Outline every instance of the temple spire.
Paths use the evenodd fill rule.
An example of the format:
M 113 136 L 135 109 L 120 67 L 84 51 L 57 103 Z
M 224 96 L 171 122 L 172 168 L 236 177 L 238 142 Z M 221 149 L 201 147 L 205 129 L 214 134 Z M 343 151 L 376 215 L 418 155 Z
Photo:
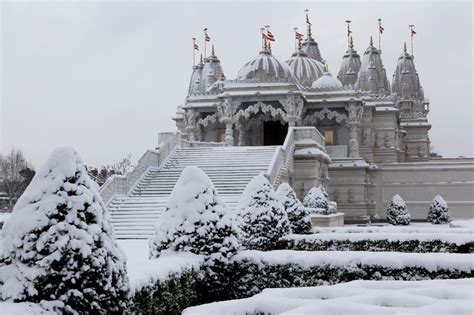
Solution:
M 305 10 L 306 14 L 306 18 L 307 32 L 307 36 L 310 38 L 312 38 L 312 33 L 311 29 L 312 23 L 310 22 L 308 12 L 309 14 L 309 9 L 307 9 Z
M 370 43 L 369 41 L 370 46 L 373 46 L 373 38 L 374 37 L 370 36 Z
M 349 43 L 349 48 L 352 49 L 354 48 L 354 45 L 352 36 L 350 36 Z
M 211 47 L 211 56 L 215 57 L 213 56 L 215 56 L 215 52 L 214 43 Z
M 406 54 L 407 53 L 407 49 L 406 42 L 404 42 L 403 52 Z
M 347 33 L 348 47 L 351 48 L 352 48 L 351 45 L 352 35 L 351 37 L 352 30 L 351 32 L 350 25 L 351 21 L 349 20 L 344 21 L 346 22 L 347 26 Z

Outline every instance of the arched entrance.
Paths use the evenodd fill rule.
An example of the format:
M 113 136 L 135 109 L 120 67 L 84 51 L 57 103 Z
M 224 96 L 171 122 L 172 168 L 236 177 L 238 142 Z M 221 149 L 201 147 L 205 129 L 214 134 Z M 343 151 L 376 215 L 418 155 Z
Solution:
M 288 130 L 288 123 L 281 121 L 263 121 L 263 145 L 267 146 L 270 145 L 281 145 L 284 143 Z

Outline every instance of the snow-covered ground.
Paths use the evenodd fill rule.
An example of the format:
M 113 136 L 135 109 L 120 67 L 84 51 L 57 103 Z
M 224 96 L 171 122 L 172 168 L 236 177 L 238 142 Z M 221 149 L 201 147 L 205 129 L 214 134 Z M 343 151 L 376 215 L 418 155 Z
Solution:
M 6 222 L 6 221 L 11 215 L 11 213 L 0 213 L 0 224 Z
M 454 228 L 465 228 L 469 229 L 474 230 L 474 219 L 470 219 L 472 220 L 453 220 L 450 224 L 451 227 Z
M 182 314 L 186 315 L 241 315 L 259 313 L 288 315 L 317 314 L 331 315 L 336 314 L 381 314 L 413 314 L 455 314 L 460 315 L 473 313 L 474 297 L 474 279 L 460 279 L 456 280 L 402 281 L 365 281 L 361 280 L 329 286 L 277 289 L 266 289 L 262 292 L 250 298 L 207 304 L 186 309 Z

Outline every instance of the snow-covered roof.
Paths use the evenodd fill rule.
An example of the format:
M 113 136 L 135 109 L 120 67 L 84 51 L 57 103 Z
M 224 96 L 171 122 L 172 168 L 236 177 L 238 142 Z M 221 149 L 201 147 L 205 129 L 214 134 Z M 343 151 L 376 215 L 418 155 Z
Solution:
M 332 76 L 329 72 L 325 72 L 323 76 L 318 79 L 312 84 L 312 88 L 317 89 L 331 89 L 329 88 L 336 89 L 342 89 L 343 87 L 342 83 L 336 78 Z
M 314 59 L 310 58 L 307 54 L 300 50 L 299 50 L 293 54 L 290 59 L 286 61 L 290 68 L 293 74 L 300 84 L 304 86 L 311 86 L 313 82 L 322 76 L 324 72 L 324 65 L 320 62 Z
M 291 82 L 294 80 L 293 74 L 288 66 L 285 62 L 279 60 L 271 54 L 271 52 L 267 50 L 262 50 L 259 55 L 254 58 L 245 64 L 239 71 L 237 76 L 237 80 L 242 80 L 255 79 L 261 81 L 265 81 L 269 79 L 275 79 L 280 78 L 285 79 Z

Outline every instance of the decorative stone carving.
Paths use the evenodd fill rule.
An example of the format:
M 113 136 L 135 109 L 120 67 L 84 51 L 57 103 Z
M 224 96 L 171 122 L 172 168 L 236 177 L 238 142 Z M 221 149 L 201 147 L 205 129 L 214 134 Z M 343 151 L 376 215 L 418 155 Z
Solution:
M 358 129 L 362 119 L 363 110 L 362 106 L 355 103 L 350 103 L 346 108 L 348 115 L 347 124 L 349 127 L 350 136 L 349 143 L 349 157 L 355 158 L 360 156 L 359 150 Z
M 276 108 L 271 105 L 266 104 L 262 102 L 259 102 L 255 104 L 248 107 L 244 109 L 239 110 L 234 116 L 236 120 L 241 118 L 245 118 L 247 119 L 252 115 L 254 115 L 260 112 L 267 114 L 274 118 L 281 117 L 281 118 L 285 117 L 285 112 L 280 108 Z
M 236 119 L 234 116 L 235 112 L 235 108 L 234 107 L 228 98 L 225 98 L 223 102 L 219 103 L 217 107 L 218 111 L 219 121 L 226 125 L 225 134 L 225 138 L 226 144 L 230 146 L 234 145 L 233 127 Z
M 348 201 L 349 203 L 353 203 L 355 198 L 354 197 L 354 191 L 351 187 L 348 191 Z
M 323 110 L 312 113 L 314 114 L 309 115 L 304 118 L 304 124 L 307 125 L 314 125 L 318 122 L 326 118 L 326 117 L 330 120 L 335 119 L 337 123 L 341 123 L 348 120 L 347 116 L 336 111 L 332 111 L 327 108 L 324 108 Z
M 206 116 L 207 117 L 201 118 L 199 119 L 196 124 L 197 126 L 201 126 L 206 127 L 212 124 L 213 124 L 217 123 L 218 119 L 218 113 L 214 113 L 214 114 Z
M 376 135 L 376 147 L 379 148 L 383 147 L 384 137 L 384 133 L 382 132 L 377 132 Z
M 370 145 L 371 143 L 371 129 L 369 128 L 364 128 L 363 131 L 362 143 L 365 145 Z
M 290 128 L 296 126 L 296 122 L 300 120 L 303 112 L 304 104 L 303 98 L 299 95 L 292 94 L 288 94 L 285 100 L 280 102 L 285 110 L 285 115 L 283 116 L 284 120 L 288 122 Z
M 196 118 L 195 111 L 192 109 L 187 109 L 183 118 L 184 118 L 185 130 L 188 135 L 189 142 L 190 141 L 195 141 L 195 136 Z

